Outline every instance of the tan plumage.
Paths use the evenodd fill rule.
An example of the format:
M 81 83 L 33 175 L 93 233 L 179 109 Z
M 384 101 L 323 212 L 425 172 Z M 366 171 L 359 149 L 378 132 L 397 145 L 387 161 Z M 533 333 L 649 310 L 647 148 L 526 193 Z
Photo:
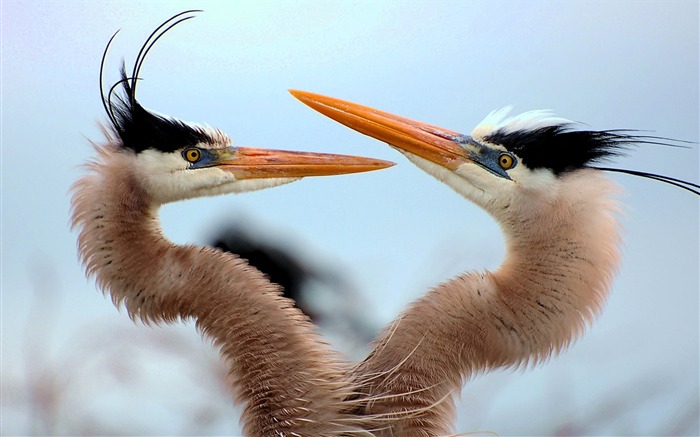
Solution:
M 148 323 L 194 319 L 198 328 L 216 344 L 229 365 L 233 391 L 246 406 L 243 419 L 245 432 L 249 435 L 271 435 L 275 432 L 306 435 L 330 435 L 347 428 L 343 423 L 340 411 L 341 400 L 349 395 L 344 375 L 346 367 L 318 336 L 310 322 L 288 299 L 280 297 L 280 290 L 260 273 L 232 255 L 211 248 L 174 245 L 162 235 L 157 216 L 157 209 L 133 168 L 133 155 L 111 144 L 98 147 L 98 159 L 88 166 L 88 174 L 75 184 L 73 224 L 79 229 L 79 250 L 88 274 L 95 275 L 99 287 L 111 296 L 116 305 L 124 304 L 132 318 L 139 318 Z
M 384 168 L 392 164 L 384 161 L 338 155 L 278 151 L 233 147 L 229 138 L 222 132 L 155 115 L 136 103 L 134 91 L 138 68 L 131 79 L 123 75 L 124 95 L 114 104 L 111 95 L 106 96 L 105 107 L 112 122 L 112 132 L 106 132 L 106 144 L 96 146 L 97 157 L 86 165 L 86 173 L 73 187 L 72 224 L 78 231 L 79 254 L 89 276 L 95 276 L 99 288 L 110 295 L 116 306 L 124 305 L 130 316 L 151 324 L 194 319 L 198 329 L 218 346 L 229 367 L 232 391 L 245 406 L 242 421 L 247 435 L 266 436 L 336 435 L 357 430 L 341 402 L 353 393 L 347 378 L 348 367 L 318 336 L 309 320 L 261 273 L 234 255 L 206 247 L 176 245 L 166 239 L 161 230 L 157 210 L 164 203 L 195 197 L 248 191 L 287 183 L 305 176 L 348 173 Z M 167 21 L 159 29 L 176 20 L 179 15 Z M 148 51 L 142 50 L 137 66 Z
M 97 158 L 86 166 L 86 175 L 74 185 L 72 225 L 78 230 L 79 253 L 88 273 L 117 306 L 124 305 L 130 316 L 152 324 L 194 318 L 198 328 L 218 346 L 230 369 L 232 389 L 246 407 L 243 415 L 244 431 L 251 436 L 311 436 L 358 435 L 429 436 L 450 433 L 454 412 L 453 398 L 465 380 L 488 369 L 535 364 L 554 355 L 575 340 L 602 309 L 617 267 L 620 241 L 616 187 L 591 162 L 614 155 L 621 145 L 659 140 L 613 132 L 570 132 L 569 125 L 537 113 L 503 122 L 504 112 L 496 112 L 475 129 L 471 137 L 339 100 L 297 91 L 296 97 L 323 113 L 392 145 L 411 161 L 490 213 L 499 223 L 506 237 L 507 253 L 503 263 L 495 272 L 470 272 L 439 285 L 408 307 L 377 341 L 369 357 L 354 367 L 345 362 L 320 339 L 308 319 L 280 294 L 279 288 L 237 256 L 206 247 L 174 245 L 163 236 L 156 213 L 162 204 L 196 197 L 243 192 L 284 184 L 306 176 L 347 173 L 379 169 L 391 165 L 383 161 L 337 155 L 286 152 L 234 147 L 223 132 L 156 115 L 137 104 L 135 90 L 141 63 L 155 41 L 176 24 L 190 18 L 188 10 L 163 23 L 144 44 L 131 76 L 122 73 L 123 96 L 102 95 L 112 125 L 105 144 L 96 146 Z M 643 174 L 694 191 L 697 185 L 657 175 Z
M 515 367 L 539 363 L 566 348 L 601 311 L 618 267 L 621 240 L 616 186 L 592 163 L 618 153 L 620 148 L 630 143 L 657 143 L 665 139 L 630 135 L 620 131 L 578 131 L 568 122 L 538 111 L 506 119 L 506 111 L 493 112 L 468 136 L 342 100 L 301 91 L 291 93 L 312 108 L 360 132 L 384 141 L 406 156 L 412 162 L 488 212 L 500 225 L 506 240 L 506 257 L 495 272 L 470 272 L 437 286 L 407 308 L 377 341 L 371 355 L 354 369 L 353 376 L 362 393 L 353 399 L 363 405 L 356 410 L 360 414 L 383 418 L 385 427 L 376 434 L 392 436 L 431 436 L 451 433 L 454 414 L 454 398 L 465 380 L 496 367 Z M 675 185 L 697 194 L 698 185 L 654 174 L 640 175 Z
M 355 376 L 364 383 L 367 397 L 395 395 L 387 400 L 368 402 L 365 412 L 371 414 L 406 412 L 424 409 L 421 413 L 396 423 L 388 435 L 405 436 L 441 435 L 450 432 L 454 416 L 453 396 L 458 394 L 464 381 L 479 373 L 498 367 L 510 367 L 537 363 L 568 346 L 599 313 L 610 289 L 611 279 L 617 268 L 620 230 L 615 215 L 618 207 L 611 196 L 615 191 L 613 184 L 593 169 L 566 176 L 558 192 L 548 197 L 534 195 L 524 210 L 498 217 L 508 242 L 506 257 L 502 265 L 494 272 L 470 272 L 437 286 L 408 308 L 379 340 L 372 354 L 355 369 Z

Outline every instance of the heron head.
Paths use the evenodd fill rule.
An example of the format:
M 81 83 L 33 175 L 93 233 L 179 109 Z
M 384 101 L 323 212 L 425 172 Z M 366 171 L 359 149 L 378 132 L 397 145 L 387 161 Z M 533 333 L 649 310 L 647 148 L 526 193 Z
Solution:
M 531 111 L 512 117 L 508 116 L 510 108 L 492 112 L 468 135 L 413 120 L 361 105 L 308 92 L 292 90 L 292 94 L 308 106 L 353 129 L 387 143 L 403 154 L 417 166 L 451 187 L 498 218 L 521 214 L 524 209 L 534 211 L 540 205 L 556 203 L 560 197 L 559 193 L 572 193 L 561 188 L 566 186 L 586 183 L 582 175 L 594 175 L 597 162 L 621 154 L 628 145 L 636 143 L 654 143 L 663 139 L 646 136 L 636 136 L 627 131 L 601 131 L 579 130 L 576 124 L 564 119 L 554 117 L 547 111 Z M 648 173 L 647 177 L 668 182 L 670 178 Z
M 100 89 L 103 105 L 111 124 L 110 149 L 123 158 L 149 193 L 153 201 L 160 204 L 195 197 L 250 191 L 274 186 L 294 181 L 306 176 L 333 175 L 378 170 L 394 164 L 389 162 L 375 159 L 342 155 L 286 151 L 233 146 L 229 137 L 221 131 L 206 126 L 189 123 L 145 109 L 136 99 L 136 91 L 141 67 L 147 55 L 154 45 L 164 34 L 177 25 L 192 18 L 199 10 L 189 10 L 171 17 L 151 33 L 140 50 L 130 75 L 122 63 L 120 79 L 105 93 L 102 85 L 105 62 L 111 44 L 117 33 L 109 40 L 102 58 L 100 70 Z
M 113 129 L 117 138 L 117 150 L 132 161 L 131 166 L 155 203 L 161 204 L 190 198 L 251 191 L 276 186 L 295 181 L 307 176 L 318 176 L 344 174 L 382 169 L 394 164 L 390 162 L 376 159 L 343 155 L 307 152 L 302 152 L 233 146 L 230 138 L 222 131 L 205 126 L 185 122 L 146 110 L 134 101 L 133 105 L 118 107 L 115 111 L 116 123 Z

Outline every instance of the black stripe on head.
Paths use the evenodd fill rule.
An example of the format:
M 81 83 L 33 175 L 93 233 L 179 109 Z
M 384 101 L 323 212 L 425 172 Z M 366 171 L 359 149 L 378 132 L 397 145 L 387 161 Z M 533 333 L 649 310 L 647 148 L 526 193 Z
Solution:
M 569 171 L 580 169 L 605 159 L 623 154 L 624 149 L 629 145 L 635 143 L 654 143 L 646 139 L 651 137 L 643 137 L 626 134 L 625 131 L 584 131 L 572 130 L 570 124 L 560 124 L 541 127 L 531 130 L 522 130 L 508 131 L 504 129 L 500 129 L 486 136 L 484 140 L 493 144 L 501 145 L 521 158 L 523 164 L 531 169 L 547 168 L 557 175 Z
M 129 98 L 132 94 L 132 87 L 123 65 L 121 73 L 122 78 L 120 82 L 124 92 L 124 96 L 116 96 L 116 102 L 110 103 L 113 127 L 121 140 L 122 145 L 138 153 L 147 149 L 153 149 L 165 152 L 172 152 L 189 146 L 193 146 L 199 143 L 212 141 L 211 137 L 201 127 L 189 125 L 179 120 L 155 114 L 145 109 L 134 99 Z

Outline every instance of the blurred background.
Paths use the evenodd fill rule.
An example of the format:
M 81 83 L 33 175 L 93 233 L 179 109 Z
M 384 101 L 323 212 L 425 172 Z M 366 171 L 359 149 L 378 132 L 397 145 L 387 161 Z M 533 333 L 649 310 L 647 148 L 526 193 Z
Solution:
M 382 172 L 305 180 L 263 192 L 189 201 L 165 206 L 160 213 L 165 233 L 177 243 L 210 244 L 229 228 L 259 245 L 281 251 L 311 276 L 301 287 L 327 339 L 354 360 L 368 352 L 368 340 L 430 287 L 467 269 L 497 268 L 505 252 L 498 227 L 485 213 L 406 161 L 401 155 L 310 110 L 285 91 L 292 88 L 328 94 L 468 134 L 489 111 L 511 104 L 516 112 L 542 108 L 597 129 L 631 128 L 697 143 L 699 139 L 699 5 L 698 1 L 292 2 L 58 2 L 2 0 L 2 18 L 2 302 L 2 434 L 238 435 L 240 411 L 232 405 L 216 350 L 197 333 L 192 323 L 151 327 L 133 323 L 86 279 L 76 257 L 75 234 L 69 227 L 70 186 L 81 174 L 80 165 L 94 154 L 88 140 L 103 141 L 98 123 L 105 120 L 98 92 L 99 61 L 108 38 L 119 29 L 107 63 L 106 82 L 114 83 L 122 56 L 130 66 L 147 35 L 164 20 L 185 9 L 200 8 L 206 12 L 168 33 L 149 54 L 142 70 L 138 98 L 144 106 L 184 120 L 206 123 L 224 130 L 240 145 L 365 155 L 395 161 L 398 165 Z M 699 435 L 699 426 L 699 204 L 697 198 L 672 186 L 613 173 L 624 189 L 625 261 L 602 317 L 566 352 L 533 369 L 496 371 L 467 382 L 461 397 L 456 432 L 492 431 L 502 435 Z M 696 182 L 700 179 L 698 144 L 686 150 L 646 144 L 615 163 L 619 167 L 660 173 Z

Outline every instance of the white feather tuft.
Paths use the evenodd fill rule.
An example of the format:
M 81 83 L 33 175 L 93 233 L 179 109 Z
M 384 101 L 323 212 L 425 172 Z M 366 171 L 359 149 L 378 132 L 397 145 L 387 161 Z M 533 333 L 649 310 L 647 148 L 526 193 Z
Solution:
M 555 117 L 551 110 L 535 110 L 529 111 L 513 116 L 507 117 L 512 110 L 512 106 L 506 106 L 506 107 L 493 111 L 484 118 L 474 129 L 471 134 L 472 138 L 481 141 L 486 137 L 495 132 L 501 130 L 506 132 L 525 131 L 533 130 L 545 127 L 572 123 L 571 121 L 563 118 Z

